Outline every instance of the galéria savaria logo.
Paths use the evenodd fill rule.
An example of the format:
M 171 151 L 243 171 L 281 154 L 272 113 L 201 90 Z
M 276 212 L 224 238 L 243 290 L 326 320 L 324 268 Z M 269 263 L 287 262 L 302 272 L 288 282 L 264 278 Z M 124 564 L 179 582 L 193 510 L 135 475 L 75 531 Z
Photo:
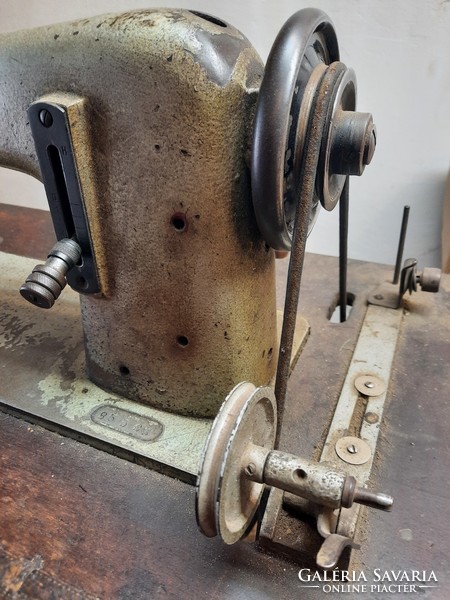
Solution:
M 370 571 L 355 571 L 337 570 L 320 572 L 304 568 L 299 571 L 298 575 L 302 588 L 316 588 L 320 591 L 327 594 L 338 593 L 378 593 L 390 594 L 423 593 L 429 588 L 438 588 L 438 580 L 434 571 L 416 570 L 385 570 L 376 568 Z

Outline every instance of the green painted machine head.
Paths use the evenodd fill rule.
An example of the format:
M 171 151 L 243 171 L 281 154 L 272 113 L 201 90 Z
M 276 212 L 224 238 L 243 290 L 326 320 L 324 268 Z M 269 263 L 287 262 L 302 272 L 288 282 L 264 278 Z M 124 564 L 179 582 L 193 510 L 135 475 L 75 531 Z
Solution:
M 45 264 L 37 266 L 21 288 L 23 297 L 40 307 L 51 308 L 67 281 L 80 295 L 88 377 L 100 387 L 163 410 L 194 417 L 215 417 L 227 392 L 243 379 L 265 386 L 274 378 L 278 353 L 275 290 L 275 251 L 291 249 L 296 209 L 302 203 L 301 184 L 308 155 L 307 140 L 317 101 L 327 92 L 322 147 L 313 202 L 308 209 L 308 229 L 312 228 L 320 203 L 330 210 L 336 202 L 348 174 L 360 174 L 373 155 L 376 134 L 370 115 L 355 112 L 356 85 L 353 72 L 340 63 L 336 36 L 331 22 L 320 10 L 306 9 L 289 19 L 276 41 L 265 69 L 254 48 L 238 30 L 213 16 L 191 11 L 158 9 L 103 16 L 0 36 L 0 164 L 33 175 L 44 182 L 58 242 Z

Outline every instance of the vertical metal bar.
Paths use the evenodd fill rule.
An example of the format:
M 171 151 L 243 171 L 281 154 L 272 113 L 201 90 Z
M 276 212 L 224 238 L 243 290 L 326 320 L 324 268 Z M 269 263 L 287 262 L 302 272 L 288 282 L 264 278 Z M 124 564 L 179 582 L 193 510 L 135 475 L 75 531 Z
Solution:
M 348 250 L 348 227 L 349 205 L 349 177 L 347 177 L 344 187 L 341 193 L 339 205 L 339 295 L 340 317 L 340 323 L 345 322 L 347 317 L 347 272 Z
M 395 266 L 394 276 L 393 280 L 393 284 L 398 284 L 401 266 L 407 229 L 410 206 L 406 205 L 404 207 L 399 242 Z

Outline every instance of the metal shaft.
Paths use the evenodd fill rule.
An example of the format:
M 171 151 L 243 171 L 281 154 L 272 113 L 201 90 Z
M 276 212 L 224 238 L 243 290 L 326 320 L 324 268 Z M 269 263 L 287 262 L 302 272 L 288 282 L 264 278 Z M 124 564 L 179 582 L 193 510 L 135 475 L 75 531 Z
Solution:
M 349 178 L 348 176 L 341 194 L 339 205 L 339 295 L 340 317 L 340 322 L 345 322 L 347 317 L 347 273 L 348 251 L 348 230 L 349 196 Z
M 397 284 L 399 281 L 400 272 L 403 255 L 405 241 L 407 229 L 409 214 L 410 210 L 410 206 L 406 205 L 404 207 L 399 241 L 396 260 L 393 280 L 393 284 Z
M 357 487 L 354 494 L 353 501 L 357 503 L 362 504 L 374 508 L 386 511 L 391 511 L 393 504 L 393 498 L 390 496 L 383 493 L 378 493 L 372 492 L 364 488 Z
M 248 479 L 269 485 L 311 501 L 319 505 L 335 509 L 343 507 L 350 508 L 354 502 L 385 511 L 391 510 L 393 503 L 393 498 L 387 494 L 373 492 L 358 486 L 354 477 L 327 464 L 309 460 L 301 457 L 277 450 L 270 450 L 251 444 L 244 458 L 244 463 L 243 473 Z
M 81 249 L 77 242 L 72 239 L 65 238 L 57 242 L 50 251 L 46 262 L 35 267 L 20 289 L 20 294 L 28 301 L 38 307 L 48 309 L 52 307 L 60 295 L 66 284 L 66 276 L 68 271 L 75 266 L 81 255 Z

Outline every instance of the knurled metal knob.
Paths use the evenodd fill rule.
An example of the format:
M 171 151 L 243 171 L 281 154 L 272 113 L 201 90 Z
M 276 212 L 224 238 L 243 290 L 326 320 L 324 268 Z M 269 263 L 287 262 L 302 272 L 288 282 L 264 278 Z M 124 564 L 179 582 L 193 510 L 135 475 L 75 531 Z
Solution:
M 417 280 L 421 287 L 422 291 L 436 293 L 439 291 L 441 276 L 441 270 L 437 268 L 425 267 L 421 273 L 417 274 Z
M 25 283 L 20 287 L 20 294 L 28 301 L 38 307 L 48 309 L 52 307 L 66 285 L 66 275 L 69 270 L 76 265 L 81 256 L 81 249 L 76 241 L 69 239 L 62 239 L 55 244 L 48 255 L 47 261 L 43 264 L 38 264 L 27 278 Z

